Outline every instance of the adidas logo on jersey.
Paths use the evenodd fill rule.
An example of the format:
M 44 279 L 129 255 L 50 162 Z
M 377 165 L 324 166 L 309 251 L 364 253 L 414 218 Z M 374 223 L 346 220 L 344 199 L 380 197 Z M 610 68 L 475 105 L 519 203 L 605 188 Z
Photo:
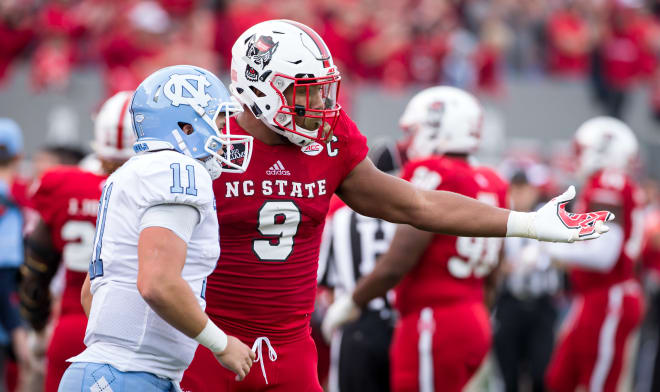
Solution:
M 284 175 L 288 176 L 291 175 L 290 171 L 286 170 L 281 162 L 281 161 L 278 160 L 275 164 L 270 167 L 266 172 L 267 175 Z

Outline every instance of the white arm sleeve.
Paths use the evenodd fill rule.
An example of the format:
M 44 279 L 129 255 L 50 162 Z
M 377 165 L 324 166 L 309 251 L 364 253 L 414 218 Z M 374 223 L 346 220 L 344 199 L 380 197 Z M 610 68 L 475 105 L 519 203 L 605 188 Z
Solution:
M 609 231 L 607 234 L 595 239 L 571 244 L 546 244 L 545 249 L 551 257 L 559 260 L 571 266 L 579 267 L 604 272 L 611 270 L 620 256 L 624 239 L 624 234 L 622 229 L 618 224 L 608 223 Z
M 148 208 L 143 215 L 140 223 L 139 232 L 148 227 L 162 227 L 170 230 L 183 240 L 186 244 L 190 241 L 194 228 L 200 221 L 200 213 L 196 208 L 185 204 L 160 204 Z

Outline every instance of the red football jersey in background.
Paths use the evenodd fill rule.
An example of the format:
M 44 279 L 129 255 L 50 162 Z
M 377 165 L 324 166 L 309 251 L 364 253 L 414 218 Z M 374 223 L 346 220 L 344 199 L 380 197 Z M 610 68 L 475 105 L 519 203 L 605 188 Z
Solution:
M 502 244 L 501 238 L 476 238 L 435 235 L 417 263 L 396 288 L 396 306 L 400 311 L 401 317 L 396 326 L 390 353 L 392 391 L 432 389 L 446 391 L 461 391 L 480 366 L 491 345 L 491 331 L 488 312 L 484 303 L 483 280 L 497 264 Z M 411 162 L 404 167 L 402 177 L 422 188 L 456 192 L 499 207 L 506 205 L 506 183 L 491 169 L 483 167 L 473 168 L 466 160 L 448 156 L 442 156 Z
M 289 143 L 273 146 L 254 140 L 253 158 L 246 172 L 242 174 L 224 173 L 214 184 L 220 230 L 221 255 L 216 270 L 209 276 L 206 292 L 207 312 L 215 323 L 227 333 L 239 337 L 250 345 L 257 337 L 266 336 L 275 344 L 295 341 L 309 336 L 310 316 L 314 308 L 319 251 L 323 228 L 331 197 L 351 170 L 367 156 L 366 139 L 343 111 L 332 139 L 327 145 L 314 144 L 303 152 L 300 147 Z M 233 118 L 230 129 L 233 134 L 247 134 Z
M 447 305 L 462 302 L 483 302 L 484 296 L 482 280 L 497 264 L 503 239 L 458 237 L 447 235 L 437 234 L 412 270 L 406 275 L 396 289 L 396 304 L 403 317 L 410 312 L 419 312 L 422 308 Z M 424 188 L 455 192 L 502 208 L 506 203 L 506 184 L 492 170 L 485 168 L 475 169 L 465 160 L 443 156 L 410 162 L 403 169 L 402 178 Z
M 85 171 L 77 167 L 61 166 L 46 172 L 42 177 L 39 185 L 32 198 L 34 207 L 50 230 L 52 242 L 56 250 L 62 254 L 62 261 L 66 267 L 65 286 L 62 298 L 62 314 L 71 313 L 83 313 L 82 307 L 80 303 L 80 291 L 88 270 L 94 238 L 98 203 L 106 177 Z
M 607 272 L 601 272 L 578 268 L 571 268 L 571 279 L 577 292 L 582 292 L 598 288 L 604 288 L 625 281 L 634 277 L 634 264 L 639 256 L 643 244 L 644 228 L 644 217 L 641 205 L 644 197 L 640 189 L 625 173 L 613 170 L 606 170 L 595 173 L 586 183 L 579 197 L 576 207 L 576 212 L 583 212 L 589 210 L 595 205 L 618 206 L 622 209 L 616 214 L 616 218 L 613 223 L 620 225 L 623 230 L 624 237 L 620 254 L 613 268 Z
M 564 321 L 553 356 L 546 373 L 546 382 L 550 390 L 571 391 L 582 388 L 586 390 L 615 391 L 620 389 L 620 380 L 630 358 L 626 353 L 633 333 L 641 323 L 643 312 L 643 293 L 634 273 L 634 265 L 642 248 L 644 225 L 641 204 L 643 196 L 635 183 L 623 171 L 605 170 L 596 173 L 588 179 L 580 195 L 575 210 L 579 212 L 604 208 L 619 207 L 615 220 L 609 225 L 619 225 L 623 233 L 621 248 L 615 263 L 609 271 L 603 272 L 575 267 L 571 267 L 571 279 L 577 294 L 571 311 Z M 610 242 L 618 237 L 608 237 Z

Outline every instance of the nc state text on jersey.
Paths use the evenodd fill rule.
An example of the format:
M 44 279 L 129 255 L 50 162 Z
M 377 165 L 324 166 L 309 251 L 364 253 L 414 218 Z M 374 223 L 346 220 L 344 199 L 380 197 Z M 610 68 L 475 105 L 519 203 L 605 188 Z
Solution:
M 301 198 L 311 198 L 327 194 L 326 187 L 326 180 L 322 179 L 309 183 L 303 183 L 285 180 L 262 180 L 260 188 L 257 188 L 252 180 L 226 182 L 226 192 L 225 197 L 228 198 L 243 196 L 252 196 L 257 192 L 261 191 L 264 196 L 274 195 Z

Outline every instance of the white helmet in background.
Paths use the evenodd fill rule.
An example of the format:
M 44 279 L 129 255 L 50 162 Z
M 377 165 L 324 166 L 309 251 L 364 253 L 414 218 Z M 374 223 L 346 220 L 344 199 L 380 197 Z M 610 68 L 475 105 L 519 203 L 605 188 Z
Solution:
M 481 106 L 475 97 L 465 91 L 454 87 L 444 86 L 439 86 L 426 89 L 414 96 L 408 104 L 399 122 L 400 127 L 411 136 L 411 140 L 407 151 L 408 159 L 417 159 L 429 156 L 433 154 L 454 153 L 473 153 L 479 145 L 483 114 Z
M 631 128 L 622 121 L 612 117 L 600 116 L 591 119 L 585 122 L 577 129 L 574 139 L 574 145 L 578 161 L 578 175 L 587 176 L 601 169 L 627 169 L 637 157 L 639 148 L 637 140 Z
M 135 142 L 136 138 L 132 123 L 132 118 L 129 111 L 131 99 L 133 95 L 133 91 L 121 91 L 112 96 L 103 104 L 94 120 L 94 140 L 92 143 L 92 147 L 97 156 L 102 159 L 118 161 L 126 160 L 134 155 L 133 146 Z
M 230 89 L 237 99 L 270 128 L 296 145 L 304 146 L 313 142 L 325 143 L 329 137 L 339 118 L 340 107 L 337 101 L 340 77 L 327 46 L 316 32 L 304 24 L 288 20 L 270 20 L 252 26 L 239 37 L 232 48 L 231 81 Z M 283 92 L 290 86 L 294 87 L 294 102 L 296 95 L 305 94 L 304 105 L 286 101 Z

